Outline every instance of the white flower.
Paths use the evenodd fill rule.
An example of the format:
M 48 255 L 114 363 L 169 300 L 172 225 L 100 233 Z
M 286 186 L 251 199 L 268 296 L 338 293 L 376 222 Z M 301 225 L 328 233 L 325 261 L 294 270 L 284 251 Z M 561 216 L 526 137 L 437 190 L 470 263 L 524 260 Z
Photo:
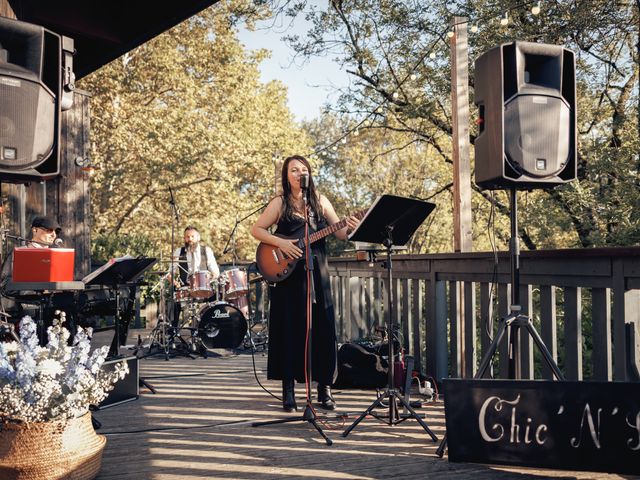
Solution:
M 39 373 L 53 377 L 54 377 L 62 373 L 64 369 L 61 364 L 57 361 L 53 359 L 46 359 L 38 364 L 37 369 Z
M 20 342 L 0 343 L 0 422 L 7 420 L 32 422 L 71 418 L 84 414 L 90 405 L 98 405 L 104 398 L 117 380 L 123 378 L 128 371 L 127 362 L 118 363 L 113 372 L 107 373 L 100 369 L 108 353 L 108 347 L 96 349 L 90 356 L 90 331 L 79 330 L 74 338 L 73 347 L 68 345 L 69 333 L 61 324 L 56 323 L 48 329 L 49 340 L 46 347 L 40 347 L 36 333 L 36 325 L 30 317 L 24 317 L 20 324 Z

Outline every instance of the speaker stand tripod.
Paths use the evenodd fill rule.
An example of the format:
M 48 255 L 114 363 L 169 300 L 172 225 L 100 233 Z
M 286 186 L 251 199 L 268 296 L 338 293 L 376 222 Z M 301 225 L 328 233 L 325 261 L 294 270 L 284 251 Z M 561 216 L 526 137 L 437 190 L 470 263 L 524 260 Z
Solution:
M 521 313 L 520 296 L 520 258 L 517 213 L 517 191 L 513 186 L 510 190 L 510 201 L 511 207 L 510 216 L 511 232 L 510 245 L 511 287 L 511 301 L 508 315 L 500 320 L 496 334 L 481 362 L 473 379 L 479 379 L 483 378 L 501 342 L 505 336 L 508 344 L 508 378 L 513 379 L 521 379 L 521 361 L 519 353 L 520 335 L 520 330 L 524 329 L 530 335 L 540 352 L 545 362 L 553 373 L 557 380 L 565 380 L 563 375 L 545 344 L 534 326 L 530 317 Z M 446 433 L 436 453 L 439 457 L 443 456 L 446 448 L 447 438 Z

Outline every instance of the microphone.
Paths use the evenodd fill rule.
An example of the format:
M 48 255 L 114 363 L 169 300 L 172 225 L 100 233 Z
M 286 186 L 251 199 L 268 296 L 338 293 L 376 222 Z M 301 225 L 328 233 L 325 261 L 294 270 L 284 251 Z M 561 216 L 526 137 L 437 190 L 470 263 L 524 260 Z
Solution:
M 172 189 L 169 185 L 168 189 L 170 194 L 170 203 L 171 205 L 175 205 L 175 202 Z
M 53 245 L 55 247 L 62 247 L 64 243 L 63 239 L 58 237 L 54 240 Z
M 300 186 L 302 190 L 307 190 L 309 187 L 309 175 L 307 174 L 304 174 L 300 175 Z

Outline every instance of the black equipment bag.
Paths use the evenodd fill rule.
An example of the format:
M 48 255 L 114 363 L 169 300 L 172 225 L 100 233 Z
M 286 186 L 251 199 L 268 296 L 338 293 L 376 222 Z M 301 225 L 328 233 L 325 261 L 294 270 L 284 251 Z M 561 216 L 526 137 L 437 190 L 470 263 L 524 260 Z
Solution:
M 362 345 L 353 343 L 345 343 L 338 349 L 338 376 L 334 384 L 335 388 L 380 388 L 386 386 L 387 382 L 388 366 L 388 361 L 378 353 L 379 348 L 368 348 Z

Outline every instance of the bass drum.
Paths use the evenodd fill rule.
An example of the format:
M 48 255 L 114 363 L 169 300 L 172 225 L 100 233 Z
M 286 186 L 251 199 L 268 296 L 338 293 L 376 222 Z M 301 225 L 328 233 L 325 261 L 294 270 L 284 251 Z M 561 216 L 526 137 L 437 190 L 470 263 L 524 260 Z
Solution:
M 219 303 L 206 306 L 200 310 L 200 321 L 198 327 L 198 331 L 199 337 L 207 348 L 236 348 L 240 346 L 247 332 L 247 321 L 239 309 L 227 303 Z

